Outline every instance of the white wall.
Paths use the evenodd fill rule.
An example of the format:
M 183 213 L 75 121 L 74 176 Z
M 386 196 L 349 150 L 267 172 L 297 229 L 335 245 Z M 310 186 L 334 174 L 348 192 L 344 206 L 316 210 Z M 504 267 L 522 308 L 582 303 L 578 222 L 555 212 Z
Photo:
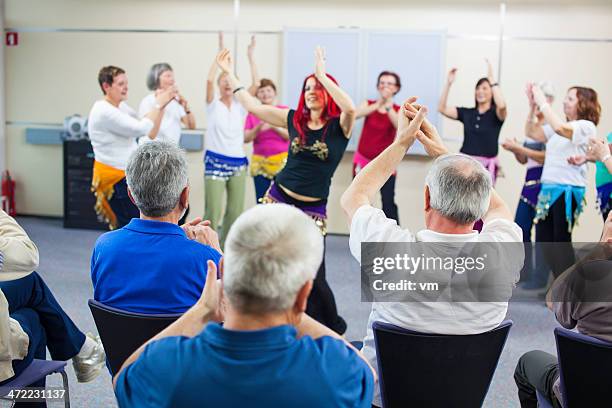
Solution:
M 192 105 L 200 128 L 205 126 L 203 87 L 206 73 L 217 47 L 215 33 L 108 33 L 20 32 L 20 46 L 5 49 L 7 122 L 60 123 L 65 116 L 75 113 L 86 114 L 94 100 L 100 97 L 95 75 L 102 65 L 113 64 L 126 68 L 130 81 L 130 104 L 135 107 L 146 93 L 144 80 L 148 67 L 154 62 L 167 61 L 173 65 L 180 88 Z M 284 26 L 305 27 L 355 26 L 390 29 L 447 29 L 450 36 L 447 46 L 447 67 L 456 66 L 460 69 L 448 102 L 460 105 L 471 105 L 475 80 L 485 74 L 484 57 L 497 61 L 498 43 L 480 37 L 499 35 L 499 7 L 491 2 L 479 1 L 464 3 L 437 1 L 427 6 L 415 1 L 382 0 L 378 2 L 356 1 L 267 1 L 241 0 L 238 66 L 242 78 L 249 78 L 244 59 L 250 31 L 268 31 L 258 36 L 257 57 L 262 75 L 281 81 L 281 31 Z M 6 28 L 89 28 L 196 30 L 233 30 L 232 1 L 208 1 L 112 0 L 103 2 L 67 0 L 6 0 Z M 545 41 L 510 39 L 504 43 L 501 84 L 509 105 L 509 114 L 500 137 L 521 137 L 527 106 L 523 92 L 525 81 L 548 79 L 555 83 L 559 96 L 555 108 L 560 111 L 560 102 L 566 89 L 575 84 L 591 86 L 599 92 L 603 109 L 599 131 L 602 136 L 612 129 L 609 107 L 612 103 L 612 89 L 609 73 L 612 62 L 612 42 Z M 21 214 L 62 215 L 62 159 L 60 146 L 34 146 L 25 144 L 24 125 L 7 125 L 7 164 L 17 178 L 17 208 Z M 612 38 L 612 5 L 603 1 L 573 2 L 563 7 L 552 1 L 546 0 L 533 5 L 510 0 L 507 10 L 506 35 L 554 38 Z M 428 167 L 428 160 L 407 157 L 399 168 L 397 191 L 402 225 L 421 229 L 422 182 Z M 338 204 L 339 197 L 351 180 L 351 154 L 347 153 L 335 175 L 329 200 L 330 232 L 348 232 Z M 505 177 L 498 180 L 498 190 L 513 208 L 516 204 L 525 170 L 503 150 L 500 155 Z M 591 170 L 587 209 L 574 233 L 574 240 L 585 241 L 595 239 L 603 223 L 595 210 L 593 174 Z M 203 176 L 202 153 L 189 153 L 193 214 L 203 212 Z M 445 120 L 442 130 L 446 136 L 461 137 L 461 124 Z M 247 205 L 254 205 L 254 193 L 250 179 L 247 183 Z M 403 78 L 405 86 L 428 78 Z M 233 47 L 233 35 L 226 35 L 226 43 Z M 417 63 L 419 55 L 405 55 Z

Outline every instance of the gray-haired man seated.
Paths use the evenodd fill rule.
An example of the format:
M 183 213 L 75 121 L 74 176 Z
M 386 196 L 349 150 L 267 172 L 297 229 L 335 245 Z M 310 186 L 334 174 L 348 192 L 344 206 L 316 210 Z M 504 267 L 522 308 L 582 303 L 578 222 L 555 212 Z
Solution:
M 396 141 L 359 173 L 342 197 L 341 203 L 350 223 L 350 249 L 356 260 L 361 261 L 361 242 L 417 242 L 466 244 L 488 242 L 522 242 L 522 231 L 513 221 L 513 215 L 493 188 L 490 176 L 481 164 L 472 158 L 462 154 L 449 154 L 435 128 L 425 117 L 427 109 L 415 104 L 415 97 L 405 101 L 399 114 Z M 454 301 L 419 302 L 373 302 L 364 343 L 363 352 L 372 365 L 376 367 L 376 356 L 372 326 L 373 321 L 382 321 L 415 331 L 444 334 L 472 334 L 485 332 L 498 326 L 504 319 L 507 309 L 507 301 L 458 302 Z M 423 213 L 426 229 L 414 233 L 410 230 L 399 227 L 395 221 L 387 218 L 383 211 L 372 206 L 374 196 L 396 169 L 416 139 L 421 142 L 430 156 L 436 158 L 427 175 L 425 182 Z M 506 270 L 510 276 L 503 278 L 510 283 L 518 281 L 522 259 L 516 259 L 517 263 Z M 480 234 L 472 228 L 478 219 L 484 219 L 484 226 Z M 382 406 L 378 389 L 374 398 L 374 405 Z
M 223 278 L 217 282 L 215 264 L 209 260 L 206 284 L 200 300 L 177 321 L 140 348 L 126 361 L 114 380 L 116 395 L 120 406 L 179 407 L 211 406 L 232 407 L 370 407 L 375 379 L 374 371 L 363 356 L 341 337 L 304 313 L 315 275 L 323 256 L 323 239 L 313 220 L 294 207 L 282 204 L 253 207 L 241 215 L 230 229 L 220 270 Z

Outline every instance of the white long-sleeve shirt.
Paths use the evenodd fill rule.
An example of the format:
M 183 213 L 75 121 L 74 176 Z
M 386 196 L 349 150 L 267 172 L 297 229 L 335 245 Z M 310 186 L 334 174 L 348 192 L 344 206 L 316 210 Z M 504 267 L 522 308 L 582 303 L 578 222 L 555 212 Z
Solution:
M 155 141 L 164 141 L 179 145 L 181 135 L 182 125 L 181 119 L 187 115 L 182 105 L 180 105 L 174 98 L 165 107 L 159 130 L 155 139 Z M 140 104 L 138 113 L 141 118 L 144 117 L 155 108 L 156 103 L 155 94 L 152 93 L 143 98 Z M 153 141 L 147 137 L 139 139 L 138 143 L 145 143 Z
M 137 147 L 136 139 L 148 135 L 155 124 L 148 118 L 139 119 L 135 111 L 124 102 L 120 103 L 117 108 L 105 100 L 100 100 L 95 102 L 90 112 L 88 120 L 88 131 L 94 152 L 95 160 L 107 165 L 124 171 L 130 155 Z

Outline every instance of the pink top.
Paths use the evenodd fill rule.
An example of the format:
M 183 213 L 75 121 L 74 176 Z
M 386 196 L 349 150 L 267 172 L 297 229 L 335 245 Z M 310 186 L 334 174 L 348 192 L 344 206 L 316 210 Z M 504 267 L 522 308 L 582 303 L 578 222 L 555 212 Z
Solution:
M 284 139 L 275 131 L 269 128 L 268 130 L 262 131 L 257 134 L 253 142 L 253 154 L 254 154 L 266 157 L 288 151 L 289 141 Z M 245 126 L 245 130 L 251 129 L 257 126 L 262 121 L 250 112 L 246 119 Z M 278 108 L 287 108 L 287 106 L 281 105 L 277 105 Z

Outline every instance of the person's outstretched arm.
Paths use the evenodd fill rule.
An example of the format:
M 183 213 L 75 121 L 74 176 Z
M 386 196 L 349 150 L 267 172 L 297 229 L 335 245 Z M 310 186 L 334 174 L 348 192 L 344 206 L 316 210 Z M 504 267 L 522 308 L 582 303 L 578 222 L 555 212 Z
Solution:
M 516 139 L 508 139 L 502 143 L 502 147 L 507 150 L 513 153 L 517 161 L 522 164 L 526 164 L 528 159 L 531 159 L 535 161 L 540 164 L 543 164 L 545 160 L 545 151 L 531 149 L 524 146 L 517 142 Z
M 375 103 L 370 104 L 369 105 L 367 100 L 364 100 L 356 109 L 356 119 L 358 119 L 369 115 L 374 112 L 380 107 L 382 106 L 381 104 L 381 100 L 376 101 Z
M 353 216 L 360 207 L 370 204 L 377 193 L 393 173 L 405 155 L 407 150 L 411 147 L 415 140 L 428 110 L 424 106 L 419 110 L 413 120 L 409 119 L 406 113 L 406 105 L 414 102 L 417 98 L 410 98 L 405 102 L 400 111 L 398 122 L 397 135 L 394 142 L 389 146 L 367 166 L 359 172 L 349 187 L 344 193 L 341 198 L 341 205 L 348 218 L 349 225 L 351 225 Z
M 217 69 L 217 62 L 215 58 L 210 66 L 207 78 L 206 85 L 206 93 L 205 91 L 206 99 L 206 103 L 209 104 L 213 102 L 215 94 L 214 93 L 214 85 Z M 223 36 L 223 32 L 221 30 L 218 35 L 219 52 L 223 50 L 224 48 Z
M 248 47 L 247 54 L 250 68 L 251 76 L 251 84 L 247 91 L 252 95 L 255 96 L 261 80 L 256 62 L 255 60 L 254 53 L 256 45 L 255 37 L 254 34 L 251 38 L 251 41 Z
M 488 73 L 487 77 L 492 87 L 493 101 L 495 102 L 496 110 L 496 115 L 500 121 L 505 121 L 507 114 L 507 106 L 500 86 L 494 79 L 493 67 L 489 60 L 486 60 Z
M 525 124 L 525 135 L 530 138 L 538 142 L 546 143 L 547 139 L 542 126 L 543 125 L 543 121 L 538 120 L 536 114 L 538 108 L 533 98 L 533 84 L 528 84 L 526 91 L 529 101 L 530 108 Z
M 556 134 L 569 139 L 573 139 L 574 127 L 569 123 L 564 121 L 555 113 L 550 105 L 547 101 L 543 92 L 539 86 L 533 86 L 533 94 L 534 100 L 540 111 L 544 116 L 546 122 L 552 127 Z
M 513 215 L 506 204 L 496 191 L 496 190 L 492 187 L 489 207 L 487 211 L 483 217 L 483 221 L 486 223 L 491 221 L 495 219 L 505 219 L 511 221 L 515 220 Z
M 216 58 L 216 64 L 222 71 L 227 74 L 231 85 L 234 90 L 234 94 L 243 107 L 249 112 L 253 114 L 263 121 L 278 127 L 287 128 L 287 115 L 290 109 L 284 108 L 280 108 L 270 105 L 263 105 L 243 87 L 238 79 L 232 71 L 232 63 L 230 51 L 225 49 L 220 51 Z
M 457 68 L 453 68 L 448 72 L 447 80 L 445 84 L 439 101 L 438 110 L 441 114 L 451 119 L 458 119 L 458 112 L 456 107 L 452 106 L 447 106 L 448 95 L 451 87 L 454 81 L 456 76 Z
M 356 117 L 356 108 L 350 96 L 345 92 L 333 81 L 326 75 L 325 66 L 325 53 L 322 47 L 316 47 L 315 52 L 315 74 L 316 78 L 331 96 L 342 112 L 340 116 L 340 125 L 346 138 L 350 138 Z

